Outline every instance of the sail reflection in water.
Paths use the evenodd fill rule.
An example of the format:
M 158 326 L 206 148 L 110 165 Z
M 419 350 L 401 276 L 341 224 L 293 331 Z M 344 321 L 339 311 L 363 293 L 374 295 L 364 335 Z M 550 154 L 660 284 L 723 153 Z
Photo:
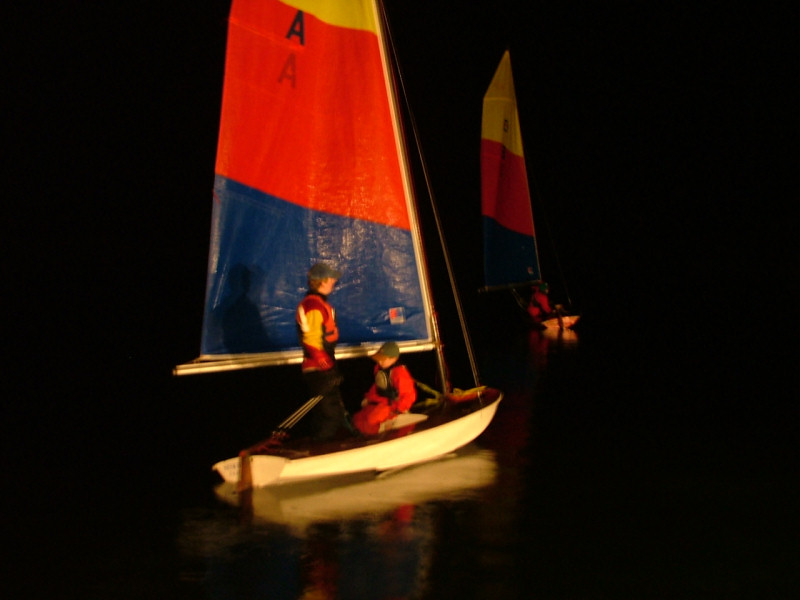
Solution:
M 337 598 L 374 597 L 387 598 L 418 597 L 427 584 L 427 573 L 433 567 L 435 549 L 441 544 L 442 521 L 486 503 L 484 495 L 497 486 L 498 468 L 494 452 L 471 445 L 435 461 L 375 476 L 355 475 L 338 479 L 335 484 L 314 482 L 248 490 L 238 495 L 233 484 L 221 483 L 214 490 L 221 502 L 219 511 L 199 511 L 185 518 L 181 541 L 184 557 L 183 581 L 196 581 L 212 597 L 249 597 L 250 593 L 270 598 Z M 379 587 L 380 593 L 367 593 Z

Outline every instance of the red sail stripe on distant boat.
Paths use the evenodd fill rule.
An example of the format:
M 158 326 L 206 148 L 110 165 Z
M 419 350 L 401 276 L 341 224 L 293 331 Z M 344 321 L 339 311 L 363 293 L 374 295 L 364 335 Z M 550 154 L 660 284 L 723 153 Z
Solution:
M 523 234 L 533 236 L 534 232 L 529 191 L 524 157 L 514 154 L 501 143 L 483 138 L 481 142 L 482 168 L 482 195 L 483 201 L 482 214 L 495 220 L 508 229 Z
M 306 208 L 406 229 L 410 229 L 400 163 L 384 159 L 397 153 L 394 128 L 384 79 L 379 42 L 368 20 L 349 26 L 348 19 L 362 15 L 349 6 L 349 13 L 329 14 L 339 3 L 310 0 L 296 0 L 285 3 L 274 0 L 236 0 L 232 6 L 216 171 L 219 175 Z M 365 128 L 354 135 L 353 123 L 365 123 Z

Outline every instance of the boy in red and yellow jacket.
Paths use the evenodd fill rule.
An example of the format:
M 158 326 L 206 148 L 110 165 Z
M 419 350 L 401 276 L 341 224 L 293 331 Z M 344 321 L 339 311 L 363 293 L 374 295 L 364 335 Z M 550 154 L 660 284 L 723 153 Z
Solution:
M 342 429 L 349 429 L 346 410 L 343 403 L 339 389 L 342 378 L 336 365 L 335 354 L 335 346 L 339 336 L 333 307 L 326 301 L 341 276 L 340 272 L 322 263 L 316 263 L 308 272 L 308 292 L 298 306 L 296 312 L 298 335 L 303 351 L 302 373 L 309 392 L 313 396 L 324 396 L 311 413 L 314 438 L 325 440 L 332 438 Z

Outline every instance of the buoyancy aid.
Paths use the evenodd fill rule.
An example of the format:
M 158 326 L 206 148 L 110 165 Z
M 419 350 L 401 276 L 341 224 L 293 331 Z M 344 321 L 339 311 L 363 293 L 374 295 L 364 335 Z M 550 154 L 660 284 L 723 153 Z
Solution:
M 388 404 L 395 413 L 408 411 L 416 400 L 416 389 L 414 380 L 406 366 L 400 363 L 395 363 L 385 370 L 376 365 L 374 375 L 375 381 L 366 394 L 366 398 L 369 403 L 380 404 Z
M 543 319 L 552 312 L 549 303 L 547 295 L 537 290 L 535 290 L 531 296 L 530 302 L 527 310 L 531 317 L 538 321 Z
M 365 395 L 365 400 L 360 410 L 353 415 L 353 424 L 358 430 L 367 435 L 377 435 L 382 423 L 393 418 L 399 413 L 408 411 L 416 400 L 416 389 L 415 382 L 407 368 L 403 364 L 396 363 L 387 369 L 382 369 L 377 364 L 374 373 L 375 381 Z
M 335 365 L 335 347 L 339 334 L 335 319 L 335 312 L 324 296 L 316 292 L 309 292 L 298 306 L 296 313 L 296 319 L 298 334 L 303 350 L 304 357 L 302 365 L 302 371 L 315 370 L 329 370 Z

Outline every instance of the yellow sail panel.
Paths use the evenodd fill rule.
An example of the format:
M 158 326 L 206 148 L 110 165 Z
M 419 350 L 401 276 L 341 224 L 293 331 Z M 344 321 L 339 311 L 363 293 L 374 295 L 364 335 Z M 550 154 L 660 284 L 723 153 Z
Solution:
M 369 31 L 377 33 L 377 28 L 375 18 L 374 0 L 286 0 L 284 4 L 313 15 L 319 19 L 331 25 Z
M 506 50 L 484 97 L 482 131 L 482 139 L 501 143 L 507 150 L 520 157 L 524 156 L 511 65 L 510 54 Z

